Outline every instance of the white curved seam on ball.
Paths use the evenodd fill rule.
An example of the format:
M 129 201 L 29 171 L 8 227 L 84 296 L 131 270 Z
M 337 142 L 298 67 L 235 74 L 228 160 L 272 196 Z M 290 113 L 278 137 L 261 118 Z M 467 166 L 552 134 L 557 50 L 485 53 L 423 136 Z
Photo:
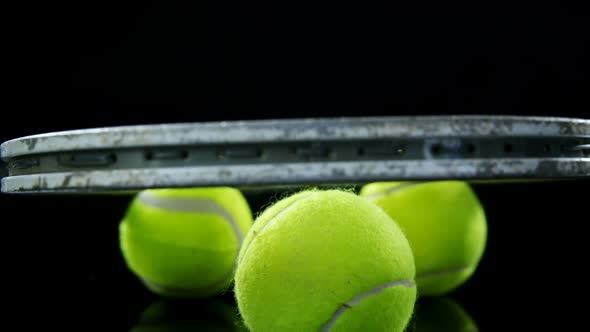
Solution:
M 243 240 L 243 233 L 234 217 L 223 208 L 223 207 L 213 200 L 202 198 L 189 198 L 177 197 L 173 198 L 161 197 L 152 193 L 147 191 L 142 191 L 138 197 L 139 201 L 149 206 L 168 210 L 176 212 L 187 212 L 206 213 L 216 215 L 226 220 L 230 225 L 234 234 L 237 238 L 239 247 Z
M 279 212 L 272 218 L 266 223 L 260 227 L 261 228 L 257 230 L 251 229 L 254 233 L 254 235 L 252 239 L 244 250 L 244 254 L 242 255 L 240 260 L 238 263 L 238 265 L 243 261 L 247 254 L 251 246 L 254 241 L 261 233 L 266 227 L 268 225 L 272 223 L 281 215 L 293 207 L 296 203 L 300 202 L 313 195 L 315 193 L 311 193 L 309 194 L 304 196 L 296 200 L 287 206 Z
M 363 196 L 365 197 L 372 200 L 395 193 L 404 189 L 411 187 L 417 186 L 428 183 L 426 182 L 414 182 L 412 183 L 404 184 L 397 186 L 389 188 L 381 192 L 378 192 L 370 194 Z
M 149 206 L 179 212 L 188 212 L 207 213 L 219 216 L 226 220 L 230 225 L 235 236 L 238 242 L 238 252 L 243 240 L 243 233 L 239 227 L 237 222 L 232 215 L 216 202 L 210 199 L 198 198 L 186 198 L 180 197 L 170 198 L 158 196 L 148 191 L 143 191 L 138 196 L 139 201 Z M 231 269 L 219 280 L 209 285 L 203 287 L 182 289 L 178 288 L 171 288 L 144 278 L 142 279 L 144 283 L 152 285 L 161 290 L 183 293 L 187 292 L 198 293 L 208 289 L 213 288 L 226 283 L 232 277 L 237 265 L 234 259 Z
M 432 277 L 443 276 L 449 274 L 460 272 L 462 272 L 471 268 L 472 268 L 472 265 L 461 265 L 463 266 L 458 266 L 449 268 L 430 271 L 421 273 L 416 275 L 416 279 L 422 279 Z
M 357 305 L 364 299 L 368 297 L 373 295 L 377 295 L 381 292 L 389 288 L 398 286 L 402 286 L 410 288 L 415 286 L 415 282 L 408 280 L 397 280 L 395 281 L 386 283 L 356 296 L 352 299 L 339 307 L 328 321 L 321 327 L 320 332 L 326 332 L 330 330 L 341 316 L 349 309 Z

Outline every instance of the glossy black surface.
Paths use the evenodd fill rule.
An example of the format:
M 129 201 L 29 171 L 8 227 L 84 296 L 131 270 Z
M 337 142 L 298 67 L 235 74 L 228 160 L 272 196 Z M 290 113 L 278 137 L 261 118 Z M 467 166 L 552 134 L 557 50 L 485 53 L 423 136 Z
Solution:
M 3 230 L 6 245 L 5 265 L 8 277 L 7 292 L 16 292 L 15 297 L 11 297 L 10 310 L 25 315 L 25 319 L 35 323 L 39 314 L 48 326 L 85 326 L 90 329 L 105 330 L 125 330 L 137 323 L 142 312 L 160 298 L 148 292 L 126 268 L 118 247 L 118 223 L 129 200 L 129 196 L 2 196 Z M 448 295 L 459 303 L 483 331 L 501 329 L 507 325 L 516 328 L 534 329 L 549 326 L 576 326 L 584 323 L 583 308 L 574 301 L 585 302 L 585 275 L 583 271 L 587 253 L 587 237 L 584 230 L 589 220 L 587 210 L 588 182 L 559 182 L 555 183 L 494 184 L 474 186 L 486 210 L 489 226 L 488 244 L 481 263 L 474 276 L 460 288 Z M 254 211 L 271 200 L 275 193 L 247 193 Z M 229 292 L 220 299 L 233 306 L 233 293 Z
M 0 120 L 0 141 L 43 132 L 104 126 L 197 121 L 333 116 L 483 114 L 543 115 L 590 118 L 588 31 L 590 20 L 582 9 L 559 5 L 455 7 L 446 3 L 382 8 L 360 5 L 323 8 L 295 5 L 285 8 L 200 2 L 196 5 L 135 2 L 85 2 L 32 4 L 19 1 L 6 7 L 7 38 L 4 48 L 6 89 Z M 34 327 L 81 331 L 127 331 L 138 324 L 144 311 L 159 298 L 147 292 L 126 268 L 118 249 L 117 226 L 130 197 L 126 196 L 22 196 L 0 195 L 4 324 L 15 323 L 23 330 Z M 488 247 L 476 275 L 449 297 L 460 304 L 482 331 L 541 330 L 583 330 L 587 324 L 587 288 L 589 182 L 572 182 L 477 185 L 476 189 L 487 211 L 489 223 Z M 247 194 L 254 209 L 268 202 L 273 193 Z M 233 297 L 230 292 L 223 299 L 231 304 Z

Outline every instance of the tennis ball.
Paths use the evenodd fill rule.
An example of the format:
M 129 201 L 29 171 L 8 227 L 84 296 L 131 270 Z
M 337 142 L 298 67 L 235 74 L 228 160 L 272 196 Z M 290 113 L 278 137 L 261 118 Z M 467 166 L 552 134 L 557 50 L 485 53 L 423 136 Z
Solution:
M 163 296 L 180 297 L 200 297 L 212 295 L 226 290 L 232 282 L 236 258 L 244 236 L 252 223 L 252 215 L 247 202 L 239 190 L 226 187 L 209 188 L 151 189 L 142 191 L 132 200 L 120 225 L 120 245 L 123 256 L 130 270 L 141 279 L 148 289 Z
M 234 290 L 239 310 L 247 327 L 253 331 L 344 331 L 355 330 L 378 331 L 403 331 L 412 314 L 416 297 L 415 268 L 411 249 L 402 231 L 382 210 L 351 192 L 336 190 L 310 190 L 298 193 L 283 199 L 259 215 L 246 237 L 238 258 Z
M 193 300 L 160 300 L 153 303 L 142 313 L 140 319 L 131 330 L 131 332 L 180 332 L 204 331 L 213 332 L 218 331 L 222 332 L 231 331 L 247 331 L 240 324 L 240 318 L 232 306 L 218 298 L 212 298 L 205 301 Z
M 414 324 L 410 323 L 414 328 L 409 331 L 422 332 L 444 332 L 448 331 L 475 332 L 479 331 L 475 322 L 463 308 L 457 302 L 445 297 L 430 297 L 428 298 L 422 298 L 417 303 L 414 318 Z
M 361 189 L 360 194 L 380 207 L 401 227 L 411 245 L 415 259 L 417 288 L 420 296 L 437 295 L 449 292 L 466 282 L 475 271 L 482 257 L 486 245 L 487 225 L 484 210 L 473 190 L 467 183 L 460 181 L 436 181 L 432 182 L 384 182 L 368 184 Z

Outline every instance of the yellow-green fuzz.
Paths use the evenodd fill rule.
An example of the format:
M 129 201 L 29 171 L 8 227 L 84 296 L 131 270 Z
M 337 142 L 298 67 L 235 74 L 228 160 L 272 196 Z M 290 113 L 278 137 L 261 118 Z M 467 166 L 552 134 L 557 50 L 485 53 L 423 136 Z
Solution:
M 230 286 L 234 275 L 236 258 L 243 239 L 252 223 L 252 215 L 247 202 L 241 192 L 233 188 L 218 187 L 210 188 L 155 189 L 144 190 L 134 197 L 120 225 L 120 246 L 125 261 L 132 272 L 153 292 L 161 295 L 173 297 L 202 297 L 216 294 L 225 290 Z
M 487 236 L 487 225 L 484 209 L 470 185 L 461 181 L 434 181 L 430 182 L 381 182 L 368 184 L 361 189 L 360 195 L 379 206 L 400 226 L 411 245 L 415 260 L 418 291 L 419 296 L 438 295 L 450 292 L 466 282 L 477 268 L 485 249 Z
M 399 227 L 379 208 L 354 193 L 336 190 L 317 191 L 301 192 L 281 200 L 260 215 L 248 233 L 240 251 L 235 279 L 235 294 L 239 309 L 246 325 L 253 331 L 403 331 L 412 315 L 416 296 L 414 259 L 408 242 Z

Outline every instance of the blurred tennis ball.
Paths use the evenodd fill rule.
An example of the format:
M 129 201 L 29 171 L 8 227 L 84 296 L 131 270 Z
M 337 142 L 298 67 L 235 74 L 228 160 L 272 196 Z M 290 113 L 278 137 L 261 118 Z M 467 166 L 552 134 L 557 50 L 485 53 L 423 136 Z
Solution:
M 233 278 L 236 258 L 244 236 L 252 224 L 252 215 L 247 202 L 241 192 L 233 188 L 218 187 L 214 188 L 159 189 L 144 190 L 134 197 L 120 225 L 120 244 L 123 256 L 130 270 L 141 279 L 150 290 L 161 295 L 175 297 L 202 297 L 220 293 L 229 287 Z
M 361 189 L 360 194 L 380 207 L 401 227 L 412 248 L 416 265 L 416 278 L 419 296 L 444 294 L 458 287 L 471 277 L 480 262 L 485 249 L 487 237 L 487 225 L 484 209 L 473 190 L 465 181 L 436 181 L 434 182 L 381 182 L 368 184 Z
M 421 298 L 416 305 L 416 311 L 411 324 L 410 332 L 446 332 L 450 331 L 457 332 L 475 332 L 480 331 L 474 321 L 464 309 L 456 302 L 451 299 L 444 297 L 431 297 L 427 298 Z
M 205 301 L 195 300 L 161 300 L 154 303 L 147 308 L 142 314 L 139 320 L 130 332 L 181 332 L 206 331 L 210 332 L 243 331 L 248 331 L 242 326 L 240 326 L 240 318 L 235 308 L 222 300 L 217 298 L 213 298 Z

